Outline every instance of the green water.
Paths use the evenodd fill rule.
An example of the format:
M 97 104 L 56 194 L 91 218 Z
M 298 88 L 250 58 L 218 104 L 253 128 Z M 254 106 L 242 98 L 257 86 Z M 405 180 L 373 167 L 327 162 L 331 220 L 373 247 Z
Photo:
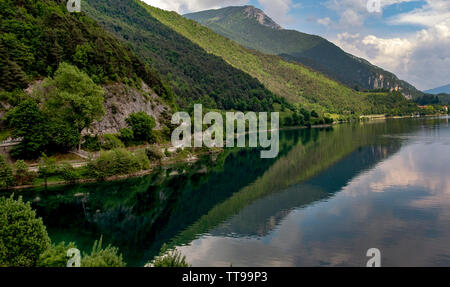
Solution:
M 367 260 L 365 252 L 370 248 L 379 248 L 382 253 L 382 261 L 384 266 L 450 266 L 450 130 L 447 118 L 434 119 L 405 119 L 343 125 L 322 129 L 282 131 L 280 135 L 280 156 L 275 159 L 261 159 L 259 151 L 254 149 L 229 150 L 218 156 L 209 156 L 192 165 L 184 164 L 157 172 L 148 176 L 123 181 L 15 192 L 29 201 L 43 219 L 54 242 L 75 241 L 80 249 L 87 251 L 100 236 L 107 242 L 119 247 L 128 266 L 142 266 L 154 257 L 164 243 L 181 251 L 194 266 L 304 266 L 364 266 Z

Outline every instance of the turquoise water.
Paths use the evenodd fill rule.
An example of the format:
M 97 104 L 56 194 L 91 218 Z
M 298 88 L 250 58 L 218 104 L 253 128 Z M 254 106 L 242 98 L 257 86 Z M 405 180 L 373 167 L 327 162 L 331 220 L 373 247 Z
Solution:
M 382 253 L 382 266 L 450 266 L 450 131 L 448 118 L 434 119 L 405 119 L 343 125 L 325 129 L 282 131 L 280 153 L 277 159 L 260 159 L 258 149 L 230 150 L 219 156 L 210 156 L 193 165 L 184 164 L 143 177 L 124 181 L 26 191 L 20 192 L 32 205 L 43 218 L 53 241 L 75 241 L 80 248 L 88 251 L 94 240 L 103 235 L 104 241 L 118 246 L 129 266 L 142 266 L 157 254 L 163 243 L 180 250 L 193 266 L 302 266 L 366 266 L 366 250 L 377 247 Z

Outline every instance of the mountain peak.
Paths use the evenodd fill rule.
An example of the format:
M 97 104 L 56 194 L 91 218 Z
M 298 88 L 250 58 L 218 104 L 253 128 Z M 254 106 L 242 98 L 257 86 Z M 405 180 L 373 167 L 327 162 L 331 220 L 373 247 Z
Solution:
M 282 30 L 283 28 L 278 24 L 274 21 L 261 10 L 253 6 L 244 6 L 244 12 L 246 16 L 246 17 L 255 19 L 262 25 L 278 30 Z

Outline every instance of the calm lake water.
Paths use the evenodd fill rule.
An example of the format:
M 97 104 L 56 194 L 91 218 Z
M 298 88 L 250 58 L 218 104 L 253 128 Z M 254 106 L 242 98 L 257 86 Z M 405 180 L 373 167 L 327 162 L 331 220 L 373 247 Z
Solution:
M 258 149 L 230 150 L 219 156 L 208 157 L 193 165 L 184 164 L 156 172 L 148 176 L 124 181 L 14 192 L 31 202 L 46 225 L 53 242 L 74 241 L 81 250 L 89 250 L 94 240 L 103 236 L 103 240 L 119 247 L 128 266 L 142 266 L 154 257 L 164 243 L 181 251 L 192 266 L 335 266 L 365 266 L 368 259 L 365 254 L 369 248 L 378 248 L 382 252 L 382 266 L 450 266 L 450 135 L 449 118 L 424 118 L 381 121 L 362 124 L 341 125 L 326 129 L 282 131 L 280 153 L 277 159 L 261 159 Z

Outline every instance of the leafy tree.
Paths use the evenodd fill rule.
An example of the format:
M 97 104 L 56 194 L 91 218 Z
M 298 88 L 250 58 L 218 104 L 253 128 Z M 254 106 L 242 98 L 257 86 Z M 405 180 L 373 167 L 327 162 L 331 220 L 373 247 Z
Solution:
M 124 262 L 121 253 L 119 256 L 119 249 L 109 244 L 106 248 L 102 248 L 102 237 L 99 241 L 95 241 L 92 250 L 90 254 L 83 254 L 82 259 L 81 266 L 84 267 L 125 267 L 126 263 Z
M 84 128 L 89 128 L 94 120 L 100 120 L 105 113 L 104 103 L 104 92 L 102 88 L 95 84 L 90 77 L 76 67 L 66 63 L 61 63 L 53 78 L 54 79 L 47 79 L 44 84 L 44 88 L 41 96 L 44 100 L 45 109 L 48 114 L 52 115 L 58 119 L 71 124 L 76 130 L 79 135 Z
M 18 160 L 15 164 L 14 171 L 15 169 L 14 179 L 15 177 L 15 183 L 20 186 L 21 185 L 28 185 L 32 184 L 35 178 L 35 177 L 34 173 L 30 172 L 29 169 L 28 165 L 22 160 Z
M 39 163 L 38 169 L 38 173 L 39 177 L 44 179 L 46 188 L 48 184 L 48 178 L 54 175 L 58 172 L 58 168 L 56 164 L 56 160 L 48 157 L 44 154 L 43 154 Z
M 119 138 L 127 147 L 133 144 L 134 138 L 133 132 L 132 130 L 128 128 L 125 128 L 120 130 Z
M 133 136 L 135 141 L 140 142 L 151 142 L 154 138 L 152 130 L 156 125 L 155 119 L 151 116 L 150 116 L 143 112 L 137 112 L 139 113 L 134 113 L 129 116 L 126 120 L 126 122 L 129 126 L 133 132 Z
M 0 155 L 0 189 L 6 189 L 10 187 L 14 184 L 14 179 L 12 170 L 11 166 L 7 163 L 4 157 Z
M 63 178 L 66 183 L 72 184 L 76 182 L 81 177 L 80 174 L 70 163 L 65 162 L 58 166 L 58 171 L 57 173 Z
M 20 144 L 12 150 L 12 155 L 17 157 L 28 158 L 32 158 L 41 154 L 48 144 L 49 139 L 47 132 L 47 128 L 48 121 L 40 109 L 36 101 L 29 99 L 24 101 L 10 111 L 8 113 L 6 117 L 7 122 L 12 131 L 12 136 L 16 138 L 23 138 Z
M 12 196 L 9 198 L 0 198 L 0 266 L 23 267 L 28 267 L 35 266 L 39 258 L 40 254 L 48 248 L 50 241 L 45 227 L 41 218 L 37 218 L 29 203 L 24 203 L 21 197 L 15 201 Z

